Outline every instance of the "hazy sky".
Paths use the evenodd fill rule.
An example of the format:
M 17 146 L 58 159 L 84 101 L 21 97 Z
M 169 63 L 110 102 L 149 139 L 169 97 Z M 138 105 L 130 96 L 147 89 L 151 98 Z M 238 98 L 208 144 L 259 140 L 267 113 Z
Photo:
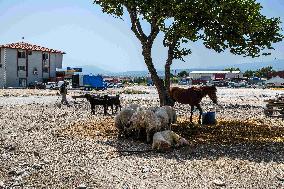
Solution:
M 124 21 L 102 13 L 99 7 L 92 4 L 93 0 L 0 0 L 0 44 L 4 44 L 22 41 L 21 37 L 25 37 L 24 41 L 46 47 L 65 51 L 63 66 L 86 65 L 94 65 L 109 71 L 145 70 L 140 44 L 130 29 L 130 24 L 129 19 L 125 16 Z M 236 64 L 247 62 L 254 62 L 267 61 L 275 59 L 284 59 L 284 42 L 278 43 L 274 46 L 276 49 L 271 56 L 253 59 L 224 53 L 219 54 L 214 52 L 203 47 L 203 43 L 189 44 L 193 53 L 189 56 L 185 58 L 186 62 L 176 61 L 174 63 L 173 68 L 199 68 L 218 65 Z M 282 22 L 284 22 L 284 0 L 258 0 L 263 6 L 263 14 L 270 17 L 281 17 Z M 158 69 L 162 69 L 166 56 L 166 50 L 161 44 L 163 35 L 159 35 L 153 50 L 154 61 Z

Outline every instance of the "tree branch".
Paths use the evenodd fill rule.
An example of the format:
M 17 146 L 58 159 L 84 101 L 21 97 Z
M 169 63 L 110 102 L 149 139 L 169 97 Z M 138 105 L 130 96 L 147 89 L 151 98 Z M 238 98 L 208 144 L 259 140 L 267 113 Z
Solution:
M 135 9 L 127 7 L 127 9 L 129 13 L 132 25 L 131 29 L 139 40 L 143 43 L 145 43 L 147 39 L 147 37 L 144 33 L 141 26 L 140 22 L 137 15 L 137 11 Z
M 151 28 L 151 32 L 148 37 L 148 42 L 153 43 L 153 42 L 157 36 L 160 30 L 159 29 L 158 25 L 158 21 L 156 17 L 154 16 L 152 17 Z

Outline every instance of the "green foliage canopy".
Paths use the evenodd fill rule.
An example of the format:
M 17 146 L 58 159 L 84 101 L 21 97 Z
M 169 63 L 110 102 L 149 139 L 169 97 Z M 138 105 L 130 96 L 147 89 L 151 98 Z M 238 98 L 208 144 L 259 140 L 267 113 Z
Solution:
M 182 71 L 178 73 L 177 76 L 180 77 L 185 77 L 189 76 L 189 73 L 186 71 Z
M 273 68 L 272 66 L 266 66 L 268 67 L 264 67 L 255 71 L 249 70 L 245 71 L 244 76 L 250 78 L 254 76 L 257 77 L 264 78 L 268 78 L 268 77 L 270 73 L 274 73 L 276 72 Z
M 204 46 L 209 49 L 212 49 L 219 53 L 228 49 L 232 54 L 256 57 L 263 55 L 269 55 L 272 48 L 272 44 L 280 41 L 284 38 L 281 33 L 280 22 L 280 18 L 267 18 L 260 13 L 262 6 L 255 0 L 95 0 L 94 3 L 102 7 L 102 11 L 120 18 L 128 11 L 131 22 L 131 29 L 142 45 L 142 53 L 146 65 L 153 81 L 158 91 L 160 101 L 160 105 L 173 105 L 173 100 L 169 97 L 170 81 L 170 67 L 175 59 L 185 60 L 183 58 L 191 53 L 188 43 L 199 41 L 203 41 Z M 153 44 L 157 36 L 161 31 L 164 35 L 163 44 L 168 50 L 168 55 L 165 64 L 165 81 L 160 79 L 155 68 L 152 57 L 152 50 Z M 143 20 L 150 24 L 150 31 L 147 36 L 140 21 Z
M 193 41 L 202 40 L 206 48 L 212 49 L 219 52 L 229 49 L 231 53 L 241 55 L 255 57 L 262 55 L 269 55 L 271 52 L 264 52 L 265 49 L 273 49 L 272 44 L 282 40 L 283 36 L 280 32 L 280 18 L 268 18 L 260 14 L 261 5 L 254 0 L 163 0 L 97 0 L 93 3 L 100 5 L 105 13 L 111 14 L 121 19 L 126 10 L 131 14 L 135 14 L 134 26 L 137 30 L 136 35 L 142 43 L 151 38 L 153 33 L 148 36 L 144 34 L 143 29 L 139 21 L 140 18 L 145 20 L 151 24 L 152 30 L 156 25 L 158 32 L 161 31 L 165 34 L 163 45 L 167 47 L 172 47 L 173 51 L 173 59 L 183 59 L 183 57 L 191 53 L 190 49 L 181 44 Z

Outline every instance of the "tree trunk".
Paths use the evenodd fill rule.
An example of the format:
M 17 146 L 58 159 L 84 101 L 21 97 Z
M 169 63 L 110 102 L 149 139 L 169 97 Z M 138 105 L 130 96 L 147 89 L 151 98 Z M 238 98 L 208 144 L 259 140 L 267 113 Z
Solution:
M 159 77 L 155 68 L 153 64 L 151 52 L 153 43 L 159 32 L 159 27 L 158 20 L 156 17 L 152 17 L 151 27 L 151 31 L 149 36 L 146 36 L 142 29 L 139 19 L 137 15 L 137 11 L 135 8 L 131 7 L 127 7 L 131 20 L 132 26 L 131 28 L 134 33 L 136 36 L 140 41 L 142 45 L 142 54 L 144 58 L 145 63 L 151 75 L 151 78 L 158 91 L 160 102 L 160 106 L 169 105 L 173 106 L 174 104 L 173 100 L 169 97 L 169 82 L 170 74 L 166 76 L 166 87 L 163 80 L 159 78 Z
M 149 72 L 150 72 L 151 78 L 153 82 L 157 89 L 160 101 L 160 106 L 168 105 L 173 106 L 174 104 L 173 100 L 170 98 L 169 93 L 169 92 L 165 86 L 165 85 L 162 79 L 160 79 L 154 66 L 152 61 L 151 52 L 151 45 L 143 45 L 142 55 L 144 56 L 144 60 Z
M 174 56 L 174 48 L 177 42 L 177 40 L 176 40 L 170 45 L 169 46 L 168 51 L 168 55 L 165 66 L 165 86 L 169 94 L 170 88 L 170 68 L 173 62 Z
M 170 89 L 170 65 L 166 64 L 165 67 L 165 87 L 168 93 L 169 93 Z

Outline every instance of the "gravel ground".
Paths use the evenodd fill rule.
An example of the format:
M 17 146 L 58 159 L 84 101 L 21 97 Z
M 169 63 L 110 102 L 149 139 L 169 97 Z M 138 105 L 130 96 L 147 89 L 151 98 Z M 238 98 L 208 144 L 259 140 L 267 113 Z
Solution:
M 81 186 L 81 188 L 237 188 L 284 188 L 284 123 L 282 119 L 273 119 L 265 117 L 263 113 L 264 100 L 284 92 L 267 89 L 218 89 L 219 106 L 214 106 L 207 97 L 202 104 L 204 111 L 215 110 L 219 123 L 213 126 L 189 125 L 189 106 L 179 104 L 175 105 L 178 115 L 178 123 L 173 126 L 173 130 L 190 140 L 190 145 L 167 153 L 159 153 L 148 151 L 151 145 L 129 139 L 117 139 L 117 132 L 113 125 L 114 115 L 102 116 L 102 110 L 95 116 L 90 114 L 90 108 L 87 102 L 83 99 L 72 100 L 70 96 L 80 92 L 73 90 L 69 97 L 70 107 L 60 105 L 55 91 L 41 90 L 0 90 L 0 188 L 75 188 Z M 123 106 L 130 103 L 153 105 L 158 105 L 158 97 L 153 87 L 136 87 L 127 90 L 139 91 L 145 94 L 123 94 L 123 89 L 114 89 L 106 91 L 111 94 L 122 93 L 121 97 Z M 125 152 L 129 150 L 142 150 L 142 152 L 133 153 Z M 193 120 L 197 123 L 197 111 Z

